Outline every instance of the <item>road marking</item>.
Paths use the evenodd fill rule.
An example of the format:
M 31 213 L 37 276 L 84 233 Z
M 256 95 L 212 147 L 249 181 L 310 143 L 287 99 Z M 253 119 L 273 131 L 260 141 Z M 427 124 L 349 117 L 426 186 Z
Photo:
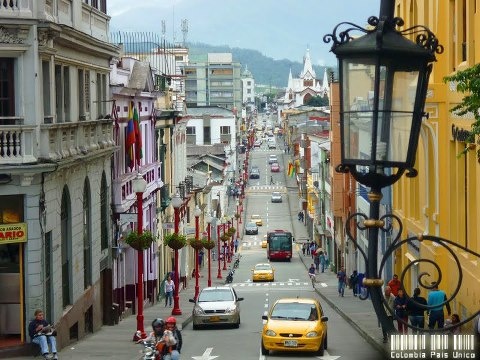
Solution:
M 203 354 L 204 355 L 198 356 L 193 356 L 192 359 L 199 360 L 209 360 L 217 358 L 219 356 L 210 356 L 210 355 L 213 350 L 213 348 L 206 348 L 206 349 Z
M 319 359 L 330 360 L 335 360 L 339 358 L 340 358 L 340 356 L 336 356 L 330 355 L 325 349 L 323 356 L 318 356 L 315 358 Z

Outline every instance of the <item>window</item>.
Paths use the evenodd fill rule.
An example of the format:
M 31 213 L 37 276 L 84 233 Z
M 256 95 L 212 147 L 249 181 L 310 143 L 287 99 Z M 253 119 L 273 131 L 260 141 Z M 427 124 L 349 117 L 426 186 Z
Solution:
M 62 195 L 61 204 L 61 252 L 62 274 L 62 304 L 64 308 L 73 303 L 72 298 L 73 293 L 70 284 L 72 283 L 71 274 L 71 246 L 72 242 L 71 235 L 71 219 L 70 198 L 68 189 L 65 185 Z
M 197 128 L 188 126 L 187 128 L 186 126 L 186 134 L 189 135 L 195 135 L 196 133 L 196 129 Z
M 203 141 L 205 145 L 207 145 L 211 144 L 211 134 L 210 127 L 206 126 L 205 128 L 204 126 L 204 137 Z
M 13 74 L 14 64 L 14 58 L 0 58 L 0 117 L 15 116 L 14 97 L 14 78 Z M 9 120 L 0 119 L 0 125 L 8 125 Z
M 100 199 L 100 217 L 101 215 L 100 224 L 100 230 L 101 250 L 108 249 L 108 194 L 107 192 L 108 190 L 105 171 L 102 176 L 101 184 Z
M 85 120 L 90 119 L 90 75 L 89 70 L 79 69 L 78 72 L 78 84 L 79 114 L 80 120 Z
M 83 245 L 84 253 L 83 251 L 84 259 L 83 265 L 84 271 L 84 289 L 86 289 L 92 285 L 92 265 L 91 242 L 91 210 L 90 187 L 88 179 L 87 177 L 84 182 L 83 199 Z
M 221 126 L 220 129 L 220 134 L 223 135 L 230 135 L 230 126 Z
M 51 106 L 51 99 L 50 86 L 51 82 L 50 75 L 50 61 L 42 61 L 42 91 L 43 99 L 44 123 L 52 123 L 53 116 Z
M 96 103 L 97 119 L 103 119 L 107 116 L 106 109 L 106 90 L 107 86 L 106 81 L 106 75 L 104 74 L 99 74 L 97 73 L 96 79 L 97 96 Z

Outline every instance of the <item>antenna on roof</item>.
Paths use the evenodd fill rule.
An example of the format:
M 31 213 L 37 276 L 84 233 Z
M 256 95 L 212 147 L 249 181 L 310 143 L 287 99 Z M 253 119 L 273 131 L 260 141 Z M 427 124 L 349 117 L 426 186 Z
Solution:
M 188 31 L 188 20 L 186 19 L 182 19 L 182 23 L 181 27 L 183 35 L 183 46 L 186 47 L 186 43 Z

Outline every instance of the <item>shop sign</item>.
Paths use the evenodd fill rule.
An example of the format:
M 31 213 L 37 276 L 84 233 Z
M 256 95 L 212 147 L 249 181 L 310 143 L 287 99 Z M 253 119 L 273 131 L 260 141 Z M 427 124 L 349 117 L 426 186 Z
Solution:
M 11 224 L 0 224 L 0 244 L 27 242 L 27 223 L 13 223 Z

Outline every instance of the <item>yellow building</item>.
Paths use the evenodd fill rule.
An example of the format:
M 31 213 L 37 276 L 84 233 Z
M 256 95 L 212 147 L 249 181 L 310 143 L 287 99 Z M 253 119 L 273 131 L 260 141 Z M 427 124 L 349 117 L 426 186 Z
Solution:
M 458 117 L 451 113 L 450 109 L 461 101 L 464 95 L 456 92 L 456 86 L 443 81 L 444 77 L 472 66 L 480 61 L 480 39 L 475 40 L 475 36 L 480 37 L 480 2 L 473 0 L 446 0 L 442 1 L 420 0 L 396 0 L 395 15 L 405 19 L 405 29 L 417 24 L 427 26 L 437 37 L 444 48 L 444 53 L 438 55 L 431 74 L 425 109 L 429 116 L 423 123 L 418 147 L 416 166 L 419 175 L 414 178 L 403 177 L 393 188 L 393 212 L 400 217 L 403 223 L 402 239 L 419 234 L 436 235 L 480 254 L 480 212 L 477 208 L 480 201 L 480 164 L 476 154 L 480 147 L 479 140 L 466 155 L 457 156 L 466 146 L 464 141 L 473 121 L 473 116 Z M 440 286 L 451 297 L 458 287 L 458 293 L 452 302 L 452 311 L 458 313 L 463 320 L 480 309 L 480 259 L 453 245 L 451 253 L 442 246 L 425 240 L 404 246 L 395 255 L 395 270 L 399 275 L 409 264 L 413 263 L 405 279 L 405 286 L 408 292 L 418 285 L 418 275 L 427 272 L 431 275 L 423 278 L 426 283 L 438 280 L 438 274 L 433 265 L 425 262 L 414 262 L 420 259 L 429 259 L 438 264 L 442 276 Z M 454 262 L 458 256 L 459 265 Z M 462 270 L 462 275 L 458 270 L 459 266 Z

